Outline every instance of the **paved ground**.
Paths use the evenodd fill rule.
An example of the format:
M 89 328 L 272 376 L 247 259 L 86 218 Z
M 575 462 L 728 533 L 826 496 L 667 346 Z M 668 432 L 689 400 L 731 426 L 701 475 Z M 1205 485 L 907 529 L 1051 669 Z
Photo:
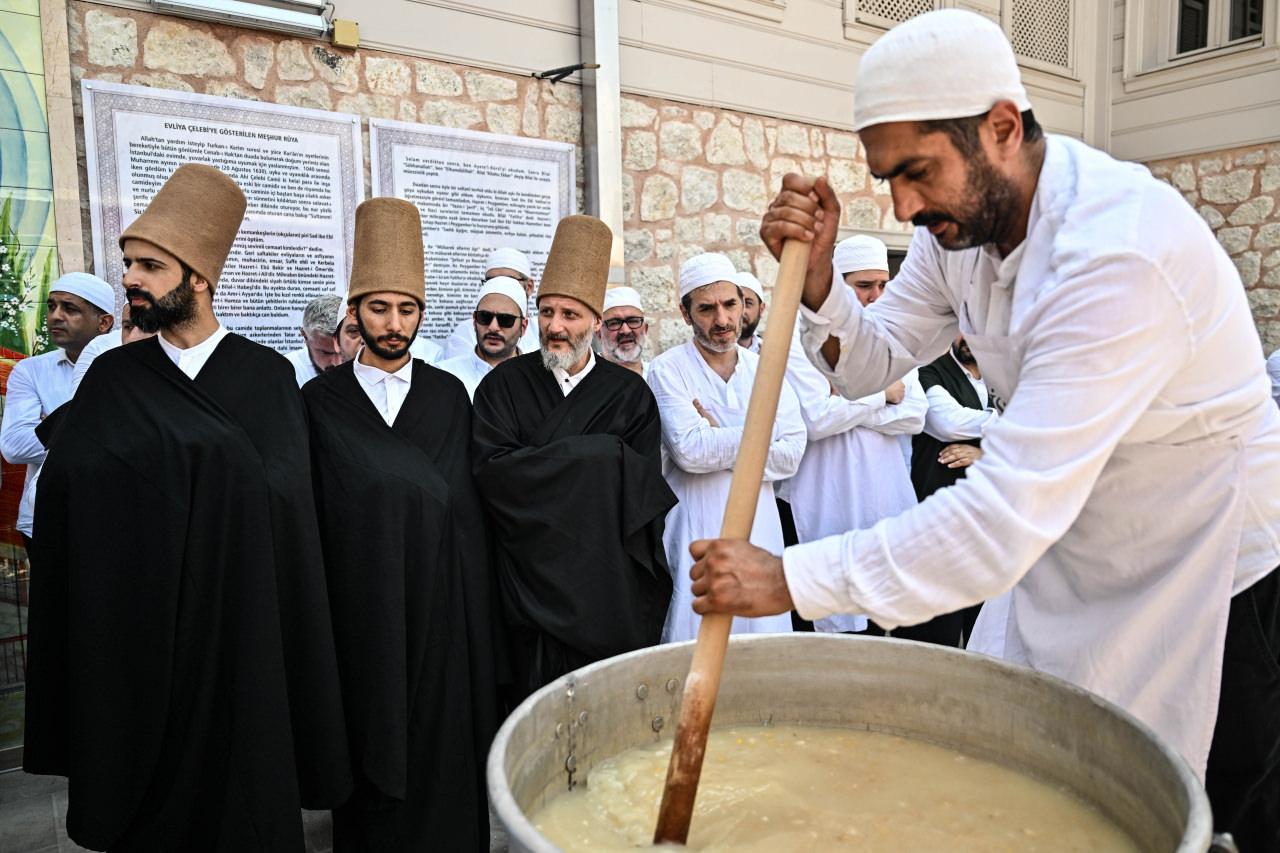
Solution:
M 58 777 L 34 776 L 15 771 L 0 774 L 0 853 L 63 853 L 85 850 L 68 839 L 65 833 L 65 818 L 67 802 L 66 780 Z M 332 848 L 331 824 L 328 812 L 303 811 L 303 817 L 308 853 L 329 853 Z M 492 853 L 503 853 L 507 848 L 505 833 L 497 828 L 491 835 L 490 845 Z M 496 825 L 496 819 L 491 819 L 491 824 Z

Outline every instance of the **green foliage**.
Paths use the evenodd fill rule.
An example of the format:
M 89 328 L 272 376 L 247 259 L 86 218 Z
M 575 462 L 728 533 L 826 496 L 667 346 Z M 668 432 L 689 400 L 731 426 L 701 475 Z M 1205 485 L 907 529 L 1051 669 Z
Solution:
M 37 261 L 38 249 L 25 247 L 20 243 L 12 221 L 13 198 L 8 194 L 0 205 L 0 347 L 30 355 L 36 355 L 52 349 L 45 326 L 46 300 L 55 275 L 53 251 L 46 250 L 43 265 Z

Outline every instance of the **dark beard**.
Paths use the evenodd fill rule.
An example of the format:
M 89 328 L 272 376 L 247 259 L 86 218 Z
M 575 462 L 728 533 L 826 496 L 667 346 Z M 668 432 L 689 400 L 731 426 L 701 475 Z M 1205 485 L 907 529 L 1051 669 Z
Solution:
M 953 342 L 951 349 L 952 353 L 958 362 L 967 366 L 976 366 L 976 359 L 972 354 L 967 345 L 963 346 Z
M 1017 190 L 1013 183 L 994 169 L 984 152 L 978 151 L 971 163 L 966 179 L 964 195 L 968 202 L 953 214 L 931 211 L 923 211 L 912 218 L 912 225 L 919 227 L 928 227 L 935 224 L 949 222 L 955 223 L 955 237 L 934 236 L 937 243 L 945 250 L 956 251 L 988 244 L 998 244 L 1010 228 L 1010 219 L 1016 217 L 1019 203 Z
M 148 304 L 141 306 L 130 304 L 130 316 L 132 323 L 146 333 L 154 333 L 162 329 L 169 330 L 181 328 L 194 322 L 197 312 L 197 304 L 189 273 L 184 273 L 180 284 L 171 291 L 158 299 L 147 291 L 140 289 L 127 291 L 127 297 L 141 296 Z
M 359 309 L 357 306 L 356 317 L 357 326 L 366 347 L 381 359 L 392 361 L 404 357 L 408 352 L 416 334 L 416 328 L 413 335 L 408 336 L 403 346 L 396 350 L 382 343 L 367 331 L 361 318 Z
M 755 333 L 761 320 L 758 317 L 755 321 L 748 324 L 744 321 L 741 328 L 740 333 L 739 340 L 750 340 Z

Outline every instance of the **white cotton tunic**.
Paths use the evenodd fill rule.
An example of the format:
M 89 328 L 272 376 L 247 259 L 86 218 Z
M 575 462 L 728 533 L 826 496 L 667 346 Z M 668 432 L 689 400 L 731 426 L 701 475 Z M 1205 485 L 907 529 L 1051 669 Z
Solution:
M 807 444 L 797 473 L 779 489 L 780 496 L 789 501 L 799 542 L 807 542 L 867 526 L 916 506 L 917 500 L 897 437 L 913 435 L 922 429 L 928 404 L 914 369 L 902 379 L 907 391 L 899 404 L 889 404 L 882 391 L 853 401 L 833 393 L 828 380 L 806 357 L 797 335 L 792 339 L 787 368 L 787 381 L 797 395 L 807 432 Z M 861 631 L 867 629 L 867 618 L 860 614 L 837 613 L 815 620 L 814 627 L 819 632 Z
M 440 369 L 450 373 L 461 380 L 468 394 L 469 398 L 474 399 L 474 393 L 481 380 L 492 370 L 492 366 L 476 355 L 474 349 L 470 353 L 452 358 L 445 359 L 434 365 Z
M 958 332 L 964 334 L 991 391 L 1007 402 L 1002 416 L 984 430 L 983 456 L 960 482 L 929 497 L 915 509 L 860 530 L 787 549 L 783 566 L 798 612 L 810 619 L 838 612 L 865 612 L 887 627 L 916 623 L 1006 593 L 1006 608 L 985 607 L 969 647 L 1063 677 L 1120 705 L 1155 729 L 1202 775 L 1215 722 L 1229 600 L 1280 564 L 1280 413 L 1271 401 L 1259 342 L 1237 271 L 1204 221 L 1175 191 L 1135 164 L 1123 163 L 1074 140 L 1050 135 L 1023 245 L 1003 260 L 990 247 L 944 252 L 926 230 L 917 228 L 903 268 L 886 294 L 865 311 L 839 287 L 816 313 L 804 310 L 805 350 L 843 395 L 859 397 L 945 352 Z M 829 334 L 841 340 L 840 356 L 833 371 L 817 352 Z
M 692 341 L 664 352 L 651 362 L 647 379 L 658 404 L 662 425 L 662 462 L 664 475 L 679 501 L 666 518 L 664 545 L 675 588 L 662 636 L 663 643 L 695 639 L 701 619 L 692 609 L 690 543 L 719 535 L 759 356 L 738 347 L 738 365 L 728 383 L 710 368 Z M 798 468 L 805 448 L 805 427 L 795 394 L 784 382 L 750 541 L 777 554 L 783 547 L 782 529 L 774 497 L 773 483 L 793 476 Z M 772 617 L 752 618 L 734 617 L 733 633 L 791 632 L 790 613 Z M 695 398 L 720 425 L 714 428 L 692 407 Z
M 33 517 L 38 474 L 47 452 L 35 431 L 43 419 L 72 397 L 74 364 L 61 348 L 43 354 L 23 359 L 15 364 L 9 377 L 0 430 L 0 453 L 10 464 L 26 464 L 26 476 L 15 527 L 22 533 L 33 537 Z
M 285 358 L 289 361 L 295 372 L 295 380 L 299 389 L 318 374 L 307 346 L 285 353 Z

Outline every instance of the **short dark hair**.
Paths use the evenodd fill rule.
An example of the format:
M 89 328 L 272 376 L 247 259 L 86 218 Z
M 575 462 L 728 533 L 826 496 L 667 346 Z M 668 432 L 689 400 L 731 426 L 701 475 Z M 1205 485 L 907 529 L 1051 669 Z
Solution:
M 680 303 L 686 313 L 691 313 L 691 305 L 692 289 L 690 292 L 681 297 Z M 738 284 L 737 288 L 739 299 L 743 299 L 743 288 Z M 694 288 L 695 290 L 699 288 Z
M 975 156 L 980 148 L 978 128 L 990 112 L 962 118 L 930 120 L 919 122 L 924 133 L 944 132 L 959 152 L 967 158 Z M 1033 143 L 1043 138 L 1043 131 L 1031 110 L 1022 111 L 1023 135 L 1024 142 Z

